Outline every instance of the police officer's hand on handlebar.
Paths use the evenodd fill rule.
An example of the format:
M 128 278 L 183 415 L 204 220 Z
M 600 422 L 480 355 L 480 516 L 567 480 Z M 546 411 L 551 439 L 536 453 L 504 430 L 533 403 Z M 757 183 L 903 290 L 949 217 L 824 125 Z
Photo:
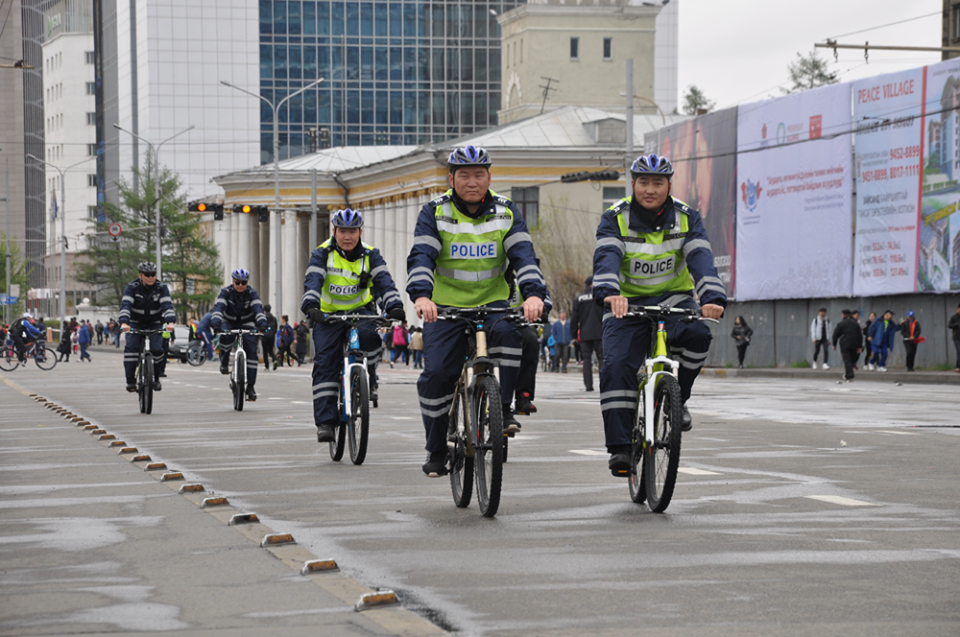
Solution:
M 616 318 L 623 318 L 629 310 L 629 302 L 626 297 L 619 295 L 605 297 L 604 302 L 610 306 L 613 314 Z M 722 317 L 724 310 L 722 306 L 708 303 L 701 306 L 701 314 L 704 319 L 718 319 Z
M 430 298 L 423 296 L 415 300 L 415 309 L 418 317 L 422 319 L 424 323 L 431 323 L 437 321 L 438 312 L 436 304 Z
M 529 322 L 533 322 L 539 319 L 542 314 L 544 307 L 544 303 L 542 299 L 536 296 L 532 296 L 524 300 L 522 307 L 525 320 Z

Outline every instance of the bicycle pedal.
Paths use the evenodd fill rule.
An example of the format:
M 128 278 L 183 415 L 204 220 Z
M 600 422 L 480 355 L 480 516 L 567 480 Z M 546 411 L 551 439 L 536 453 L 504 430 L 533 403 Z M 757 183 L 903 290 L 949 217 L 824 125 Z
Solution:
M 630 470 L 611 470 L 611 474 L 615 477 L 622 478 L 630 478 Z
M 424 474 L 429 478 L 439 478 L 447 475 L 447 470 L 445 470 L 441 472 L 432 472 L 428 474 Z

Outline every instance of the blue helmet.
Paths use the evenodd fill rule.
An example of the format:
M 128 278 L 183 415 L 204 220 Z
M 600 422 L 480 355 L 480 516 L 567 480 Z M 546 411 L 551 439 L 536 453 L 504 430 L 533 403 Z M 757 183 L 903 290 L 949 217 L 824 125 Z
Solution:
M 647 156 L 642 155 L 635 160 L 630 169 L 633 178 L 646 174 L 647 175 L 664 176 L 668 178 L 673 177 L 674 171 L 671 161 L 665 157 L 661 157 L 655 154 L 651 154 Z
M 232 278 L 237 281 L 248 282 L 250 277 L 250 273 L 246 269 L 240 268 L 236 268 L 231 274 Z
M 473 166 L 480 166 L 488 168 L 493 164 L 486 150 L 481 147 L 469 145 L 463 148 L 457 148 L 449 155 L 448 162 L 449 168 L 453 171 L 460 167 Z
M 331 217 L 332 227 L 349 228 L 362 228 L 363 224 L 363 217 L 360 212 L 348 208 L 339 210 Z

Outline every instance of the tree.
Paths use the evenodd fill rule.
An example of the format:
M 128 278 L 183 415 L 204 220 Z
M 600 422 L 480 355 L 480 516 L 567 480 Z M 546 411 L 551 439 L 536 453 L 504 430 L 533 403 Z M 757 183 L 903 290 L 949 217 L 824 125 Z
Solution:
M 780 89 L 786 94 L 795 93 L 827 85 L 838 83 L 838 74 L 829 72 L 827 60 L 818 56 L 816 51 L 811 51 L 806 57 L 797 51 L 798 60 L 788 65 L 789 79 L 792 85 L 790 89 Z
M 570 207 L 569 198 L 565 195 L 555 198 L 550 194 L 545 205 L 541 205 L 538 228 L 531 232 L 553 305 L 555 314 L 562 310 L 570 312 L 576 298 L 583 290 L 585 277 L 592 273 L 592 261 L 595 244 L 595 235 L 600 213 L 582 209 L 577 210 Z
M 683 114 L 695 116 L 712 110 L 716 105 L 715 101 L 708 99 L 701 89 L 694 85 L 690 85 L 684 97 Z
M 154 220 L 156 213 L 155 163 L 153 155 L 148 153 L 143 171 L 139 173 L 139 187 L 136 191 L 125 179 L 119 183 L 120 204 L 104 203 L 105 216 L 90 222 L 97 233 L 86 249 L 79 252 L 76 280 L 99 288 L 99 305 L 119 306 L 126 285 L 137 277 L 137 265 L 143 261 L 155 261 L 156 255 Z M 170 287 L 173 304 L 182 321 L 186 320 L 187 313 L 196 313 L 199 308 L 212 304 L 223 281 L 218 252 L 212 240 L 206 237 L 198 218 L 187 211 L 185 195 L 179 194 L 181 183 L 180 178 L 164 166 L 159 175 L 163 279 Z M 109 223 L 118 222 L 124 230 L 117 241 L 105 236 Z
M 18 317 L 22 314 L 26 305 L 25 301 L 30 287 L 29 283 L 30 271 L 27 266 L 27 261 L 23 256 L 17 241 L 10 241 L 9 249 L 11 256 L 10 283 L 20 285 L 20 290 L 17 303 L 11 307 L 10 315 L 11 319 Z M 6 255 L 8 247 L 6 234 L 0 231 L 0 289 L 4 289 L 4 294 L 10 294 L 6 287 Z

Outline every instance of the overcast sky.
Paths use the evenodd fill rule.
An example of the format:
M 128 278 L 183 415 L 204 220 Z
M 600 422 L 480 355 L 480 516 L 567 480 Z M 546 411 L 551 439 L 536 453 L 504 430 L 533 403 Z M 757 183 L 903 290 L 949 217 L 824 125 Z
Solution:
M 800 2 L 777 0 L 673 0 L 679 2 L 679 86 L 681 107 L 688 85 L 696 85 L 720 108 L 782 95 L 779 86 L 789 87 L 787 68 L 798 52 L 809 53 L 815 43 L 831 38 L 843 44 L 862 44 L 867 41 L 874 45 L 941 46 L 941 0 L 804 0 Z M 820 55 L 830 61 L 830 70 L 839 72 L 841 82 L 917 67 L 940 61 L 941 53 L 897 51 L 871 51 L 867 64 L 861 50 L 839 50 L 839 62 L 834 62 L 832 50 L 817 49 Z M 878 29 L 871 28 L 896 22 L 902 23 Z

